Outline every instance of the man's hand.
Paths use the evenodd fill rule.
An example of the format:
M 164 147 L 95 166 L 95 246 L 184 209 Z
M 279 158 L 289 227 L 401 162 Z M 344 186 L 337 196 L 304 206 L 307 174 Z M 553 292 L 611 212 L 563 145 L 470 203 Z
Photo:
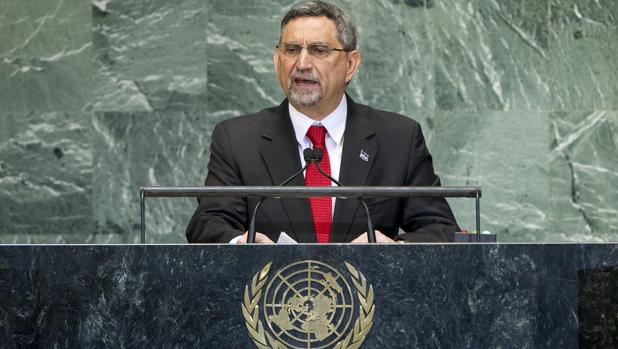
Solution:
M 265 235 L 261 233 L 257 232 L 256 231 L 255 243 L 268 244 L 274 244 L 274 242 Z M 239 244 L 243 244 L 247 243 L 248 233 L 249 232 L 245 232 L 242 236 L 236 243 Z
M 395 241 L 382 233 L 379 230 L 375 230 L 376 240 L 377 243 L 396 243 Z M 365 232 L 359 236 L 355 239 L 350 242 L 352 243 L 368 243 L 368 234 Z

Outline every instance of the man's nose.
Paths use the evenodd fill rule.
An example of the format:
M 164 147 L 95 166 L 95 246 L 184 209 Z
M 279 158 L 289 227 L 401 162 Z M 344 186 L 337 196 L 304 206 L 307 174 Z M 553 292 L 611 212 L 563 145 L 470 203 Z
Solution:
M 296 66 L 297 66 L 297 69 L 304 70 L 310 69 L 312 66 L 311 57 L 309 54 L 308 49 L 307 47 L 303 47 L 300 52 L 298 58 Z

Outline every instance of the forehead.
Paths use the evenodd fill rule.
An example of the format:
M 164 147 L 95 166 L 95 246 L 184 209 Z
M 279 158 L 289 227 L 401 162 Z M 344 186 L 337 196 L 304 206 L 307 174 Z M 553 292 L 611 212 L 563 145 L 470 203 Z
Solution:
M 338 42 L 337 35 L 337 29 L 335 23 L 327 17 L 322 16 L 320 17 L 302 17 L 296 18 L 290 21 L 284 26 L 282 34 L 282 41 L 285 42 L 309 42 L 307 43 L 316 42 L 334 43 Z

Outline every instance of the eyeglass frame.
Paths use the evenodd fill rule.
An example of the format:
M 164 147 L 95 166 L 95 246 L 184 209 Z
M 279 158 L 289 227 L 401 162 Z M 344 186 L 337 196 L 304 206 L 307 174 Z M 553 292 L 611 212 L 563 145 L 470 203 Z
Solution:
M 286 43 L 281 43 L 274 46 L 280 50 L 285 57 L 296 58 L 301 55 L 302 49 L 306 49 L 310 57 L 317 59 L 324 59 L 329 58 L 333 51 L 344 52 L 351 52 L 356 49 L 335 48 L 328 46 L 330 45 L 319 43 L 308 44 L 302 45 L 298 43 L 288 42 Z M 316 56 L 310 53 L 310 46 L 323 46 L 329 49 L 328 53 L 323 57 Z M 283 50 L 282 51 L 282 46 L 287 44 L 291 44 L 300 46 L 300 49 L 296 55 L 291 56 Z

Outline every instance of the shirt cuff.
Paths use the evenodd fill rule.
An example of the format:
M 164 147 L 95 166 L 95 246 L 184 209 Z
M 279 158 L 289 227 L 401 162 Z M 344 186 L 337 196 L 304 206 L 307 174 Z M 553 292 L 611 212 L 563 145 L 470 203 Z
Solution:
M 241 239 L 242 235 L 241 235 L 239 236 L 238 236 L 234 238 L 231 240 L 230 240 L 229 244 L 235 244 Z

